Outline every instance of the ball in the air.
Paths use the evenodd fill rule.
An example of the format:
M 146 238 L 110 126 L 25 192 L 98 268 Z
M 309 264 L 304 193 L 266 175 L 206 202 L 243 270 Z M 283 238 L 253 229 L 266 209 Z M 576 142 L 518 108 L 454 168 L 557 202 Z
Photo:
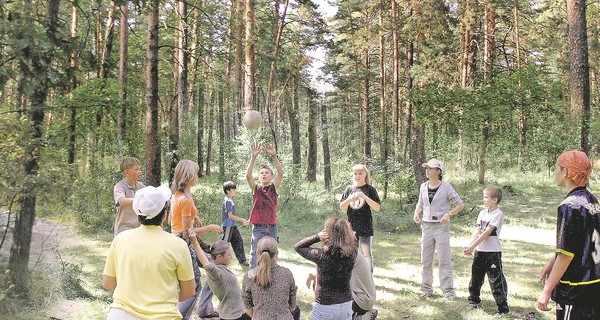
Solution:
M 247 129 L 255 129 L 259 128 L 262 124 L 263 119 L 262 118 L 261 113 L 256 110 L 248 110 L 244 115 L 242 119 L 242 121 L 244 125 Z

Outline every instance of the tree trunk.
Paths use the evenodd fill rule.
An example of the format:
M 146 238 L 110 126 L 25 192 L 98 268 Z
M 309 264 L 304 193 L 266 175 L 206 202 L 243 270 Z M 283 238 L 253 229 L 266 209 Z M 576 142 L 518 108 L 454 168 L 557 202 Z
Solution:
M 254 56 L 254 40 L 253 36 L 255 19 L 254 6 L 254 0 L 246 0 L 246 29 L 245 40 L 246 38 L 245 55 L 245 72 L 244 95 L 244 106 L 246 110 L 257 109 L 259 108 L 255 105 L 255 99 Z
M 71 49 L 70 54 L 69 67 L 67 71 L 68 77 L 69 94 L 72 96 L 72 92 L 78 85 L 76 74 L 76 71 L 78 67 L 77 62 L 77 55 L 78 57 L 77 48 L 78 39 L 77 35 L 78 17 L 77 11 L 78 9 L 78 1 L 74 1 L 72 6 L 71 15 L 70 35 Z M 72 105 L 70 107 L 70 117 L 68 131 L 68 139 L 69 143 L 68 148 L 68 156 L 67 163 L 70 165 L 74 164 L 75 160 L 76 132 L 76 128 L 77 110 L 76 106 Z
M 364 96 L 362 110 L 362 120 L 364 140 L 364 156 L 369 159 L 372 155 L 371 133 L 369 113 L 370 103 L 370 81 L 368 73 L 364 78 Z M 365 70 L 370 70 L 370 54 L 369 49 L 365 49 Z
M 388 117 L 385 96 L 386 79 L 385 56 L 385 44 L 384 31 L 383 10 L 384 2 L 380 0 L 379 19 L 380 28 L 379 35 L 380 57 L 379 61 L 380 63 L 379 70 L 380 68 L 380 108 L 381 112 L 380 149 L 383 167 L 384 178 L 383 199 L 387 198 L 388 185 L 387 162 L 389 154 L 388 145 L 388 125 L 387 121 Z
M 203 83 L 199 83 L 197 89 L 198 93 L 197 114 L 197 162 L 199 166 L 199 170 L 198 174 L 201 178 L 203 176 L 204 160 L 204 149 L 203 145 L 204 141 L 204 125 L 205 103 L 205 88 Z
M 590 149 L 589 142 L 590 118 L 590 87 L 589 72 L 588 49 L 586 11 L 586 2 L 583 0 L 567 0 L 567 19 L 569 32 L 570 70 L 571 75 L 570 86 L 570 91 L 572 115 L 575 117 L 581 117 L 582 122 L 581 135 L 581 150 L 589 154 Z
M 527 136 L 528 127 L 527 120 L 529 115 L 529 111 L 527 107 L 521 103 L 516 107 L 519 109 L 519 143 L 518 166 L 521 171 L 525 171 Z M 514 0 L 514 10 L 515 28 L 514 33 L 515 37 L 516 57 L 516 67 L 518 71 L 521 67 L 520 38 L 519 15 L 519 5 L 518 0 Z M 522 84 L 520 78 L 518 82 L 520 88 Z
M 244 10 L 245 12 L 244 0 L 231 0 L 236 2 L 236 16 L 235 55 L 235 101 L 236 123 L 241 124 L 242 111 L 244 102 L 244 88 L 243 84 L 244 76 L 244 72 L 243 55 L 244 49 L 242 40 L 244 36 Z
M 148 41 L 146 63 L 147 68 L 146 91 L 146 102 L 147 106 L 146 119 L 146 185 L 157 186 L 161 185 L 161 148 L 158 127 L 159 116 L 158 109 L 158 52 L 159 22 L 159 0 L 151 0 L 149 3 L 150 8 L 148 16 Z
M 331 167 L 330 152 L 328 132 L 328 125 L 327 112 L 328 104 L 326 98 L 322 101 L 321 108 L 321 125 L 323 157 L 324 175 L 324 184 L 326 189 L 330 190 L 332 177 L 331 176 Z
M 406 79 L 406 96 L 407 96 L 405 112 L 406 113 L 405 117 L 407 121 L 406 128 L 406 132 L 405 139 L 406 137 L 403 160 L 409 159 L 407 154 L 410 148 L 411 144 L 411 139 L 413 127 L 413 114 L 411 97 L 411 93 L 413 86 L 413 80 L 411 72 L 412 67 L 414 63 L 414 46 L 412 41 L 408 41 L 406 45 L 406 69 L 405 73 Z
M 129 26 L 127 18 L 128 18 L 128 1 L 124 1 L 120 7 L 120 27 L 119 70 L 120 93 L 121 103 L 121 113 L 119 129 L 119 134 L 122 140 L 124 137 L 128 142 L 129 140 L 126 134 L 128 125 L 127 120 L 127 112 L 128 106 L 127 102 L 128 90 L 127 84 L 128 80 L 128 48 Z
M 391 0 L 392 21 L 393 24 L 392 29 L 392 54 L 393 82 L 392 89 L 393 93 L 392 104 L 392 113 L 394 145 L 393 152 L 397 155 L 400 149 L 402 126 L 402 119 L 400 107 L 399 90 L 400 82 L 399 54 L 398 31 L 399 25 L 398 27 L 397 15 L 396 0 Z
M 269 118 L 269 122 L 272 134 L 273 141 L 276 146 L 277 143 L 277 137 L 275 121 L 277 112 L 273 99 L 272 94 L 275 79 L 276 61 L 278 56 L 283 29 L 289 3 L 289 0 L 285 0 L 282 16 L 279 15 L 279 0 L 275 0 L 275 10 L 274 14 L 278 19 L 275 29 L 274 47 L 271 56 L 271 62 L 269 70 L 269 74 L 266 97 L 267 111 Z
M 294 74 L 292 78 L 292 103 L 288 104 L 287 108 L 290 126 L 290 132 L 292 148 L 292 163 L 295 170 L 299 171 L 301 167 L 301 146 L 300 127 L 300 123 L 298 117 L 299 104 L 298 85 L 298 75 Z
M 48 76 L 52 62 L 51 50 L 31 46 L 37 42 L 23 30 L 18 30 L 15 37 L 27 44 L 20 49 L 18 60 L 22 80 L 26 83 L 30 105 L 27 111 L 29 123 L 28 134 L 28 143 L 25 147 L 24 178 L 27 182 L 23 186 L 22 193 L 18 201 L 20 208 L 15 218 L 13 237 L 8 267 L 11 284 L 14 285 L 14 294 L 27 299 L 30 297 L 31 281 L 28 265 L 31 245 L 32 231 L 36 213 L 36 179 L 38 175 L 39 163 L 43 146 L 42 139 L 42 131 L 44 119 L 44 105 L 48 94 L 50 82 Z M 46 19 L 46 37 L 56 46 L 56 32 L 59 8 L 59 0 L 49 0 L 47 4 Z M 26 0 L 22 4 L 25 12 L 22 18 L 23 24 L 16 26 L 22 29 L 27 21 L 33 21 L 33 2 Z
M 225 149 L 224 151 L 225 145 L 225 129 L 224 106 L 224 96 L 223 87 L 219 84 L 218 95 L 218 120 L 219 142 L 219 172 L 222 177 L 226 176 L 225 175 Z
M 214 116 L 213 107 L 215 104 L 215 97 L 216 95 L 214 90 L 211 90 L 210 95 L 210 103 L 208 107 L 207 105 L 206 111 L 208 118 L 206 127 L 208 136 L 207 137 L 206 168 L 205 173 L 208 177 L 211 173 L 211 162 L 213 142 L 213 134 Z
M 495 23 L 495 8 L 493 4 L 487 4 L 485 11 L 484 36 L 485 36 L 484 57 L 484 79 L 486 83 L 493 75 L 494 71 L 495 53 L 495 32 L 496 28 Z M 478 180 L 479 184 L 484 184 L 485 179 L 487 148 L 489 140 L 490 132 L 489 128 L 490 124 L 490 114 L 491 110 L 485 106 L 485 118 L 482 127 L 482 140 L 479 152 L 479 161 Z
M 311 93 L 309 93 L 309 97 L 307 99 L 309 115 L 308 132 L 308 144 L 307 167 L 307 180 L 311 182 L 316 181 L 317 153 L 317 130 L 318 108 Z

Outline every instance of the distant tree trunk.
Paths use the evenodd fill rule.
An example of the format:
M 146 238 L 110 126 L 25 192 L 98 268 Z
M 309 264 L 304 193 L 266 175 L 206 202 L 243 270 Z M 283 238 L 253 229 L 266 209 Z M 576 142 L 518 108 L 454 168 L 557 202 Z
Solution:
M 197 162 L 199 166 L 199 171 L 198 173 L 201 178 L 203 176 L 204 160 L 204 146 L 203 148 L 204 140 L 204 125 L 205 101 L 205 88 L 203 83 L 199 83 L 197 87 L 198 95 L 198 101 L 197 124 Z
M 254 0 L 246 0 L 246 29 L 245 40 L 246 38 L 245 51 L 245 72 L 244 95 L 244 106 L 246 110 L 257 109 L 259 108 L 255 105 L 255 100 L 254 57 L 254 40 L 253 36 L 255 19 L 254 6 Z
M 379 16 L 380 32 L 379 30 L 380 64 L 379 68 L 380 70 L 380 108 L 381 112 L 380 149 L 383 167 L 384 178 L 383 199 L 387 198 L 388 185 L 387 162 L 389 154 L 388 145 L 388 125 L 387 121 L 388 117 L 385 97 L 386 91 L 385 92 L 386 82 L 385 51 L 385 41 L 383 11 L 384 1 L 380 1 Z
M 44 118 L 44 105 L 48 94 L 50 82 L 48 76 L 52 60 L 50 55 L 53 51 L 38 47 L 31 47 L 37 43 L 30 34 L 21 29 L 30 21 L 34 21 L 33 12 L 34 4 L 29 0 L 24 0 L 22 4 L 24 11 L 21 24 L 16 25 L 16 38 L 26 44 L 20 48 L 18 62 L 21 75 L 20 79 L 26 83 L 30 105 L 27 110 L 28 118 L 28 142 L 25 147 L 24 178 L 27 182 L 23 186 L 18 202 L 20 208 L 15 218 L 13 234 L 13 242 L 11 247 L 8 267 L 11 282 L 14 287 L 14 294 L 27 299 L 30 297 L 31 279 L 28 266 L 31 244 L 33 226 L 36 214 L 36 178 L 38 174 L 39 163 L 43 146 L 42 133 Z M 47 4 L 46 19 L 46 35 L 52 44 L 56 45 L 56 32 L 59 8 L 59 0 L 49 0 Z
M 235 103 L 236 121 L 239 125 L 241 122 L 242 111 L 244 102 L 244 88 L 243 84 L 244 76 L 244 66 L 243 62 L 244 57 L 243 55 L 244 49 L 242 40 L 244 36 L 244 10 L 245 12 L 244 0 L 231 0 L 236 2 L 236 16 L 235 53 Z
M 324 177 L 324 184 L 326 189 L 331 189 L 331 179 L 332 181 L 331 172 L 331 167 L 330 152 L 328 132 L 328 125 L 327 112 L 328 104 L 326 98 L 321 102 L 321 125 L 322 143 L 323 155 Z
M 285 0 L 282 16 L 278 15 L 280 10 L 279 5 L 279 0 L 275 0 L 275 10 L 274 14 L 278 19 L 275 29 L 275 33 L 274 46 L 271 55 L 271 62 L 269 70 L 269 75 L 267 87 L 267 93 L 266 97 L 267 101 L 267 110 L 273 141 L 277 148 L 277 137 L 275 121 L 277 112 L 273 99 L 272 94 L 275 78 L 276 64 L 280 46 L 281 39 L 285 22 L 287 11 L 289 4 L 289 0 Z
M 226 87 L 225 90 L 226 93 L 224 102 L 225 106 L 225 118 L 224 120 L 226 125 L 225 136 L 225 141 L 230 141 L 232 135 L 237 135 L 237 126 L 235 120 L 235 116 L 236 112 L 235 108 L 232 104 L 232 92 L 234 92 L 231 82 L 231 76 L 233 64 L 233 54 L 232 54 L 235 38 L 234 39 L 233 29 L 235 26 L 235 4 L 233 1 L 229 11 L 229 21 L 227 29 L 227 46 L 226 59 L 225 82 Z
M 407 96 L 405 111 L 406 115 L 405 116 L 407 122 L 406 127 L 406 132 L 405 139 L 406 137 L 404 152 L 404 159 L 409 159 L 407 154 L 410 148 L 411 144 L 411 139 L 414 122 L 413 119 L 413 114 L 411 97 L 411 93 L 413 86 L 413 80 L 411 72 L 412 67 L 414 63 L 414 46 L 412 41 L 408 41 L 406 44 L 406 69 L 405 73 L 406 81 L 406 98 Z
M 484 80 L 487 82 L 492 76 L 494 71 L 495 53 L 495 8 L 493 4 L 487 4 L 485 11 L 484 35 L 485 39 L 484 54 Z M 478 180 L 479 184 L 484 184 L 485 179 L 487 148 L 490 136 L 489 131 L 490 133 L 489 127 L 491 123 L 489 114 L 492 110 L 486 109 L 485 111 L 486 115 L 482 127 L 482 140 L 479 153 L 479 161 Z
M 314 100 L 312 91 L 307 99 L 309 115 L 308 116 L 309 120 L 308 127 L 308 144 L 307 167 L 307 180 L 311 182 L 316 181 L 317 153 L 317 130 L 318 108 Z
M 72 5 L 71 14 L 70 37 L 71 47 L 69 63 L 69 67 L 67 71 L 68 77 L 69 94 L 72 96 L 72 92 L 78 85 L 76 71 L 78 67 L 77 62 L 77 41 L 78 37 L 77 36 L 78 16 L 77 12 L 78 8 L 78 1 L 74 1 Z M 70 118 L 68 132 L 68 139 L 69 143 L 68 150 L 68 158 L 67 163 L 70 165 L 74 164 L 75 160 L 76 132 L 76 128 L 77 110 L 76 106 L 72 105 L 70 107 Z
M 301 149 L 300 128 L 300 124 L 298 116 L 299 105 L 298 84 L 298 77 L 297 73 L 292 76 L 292 99 L 291 97 L 292 103 L 287 106 L 288 115 L 290 126 L 290 132 L 292 148 L 292 163 L 295 170 L 299 171 L 301 167 Z
M 211 162 L 213 142 L 213 134 L 214 116 L 213 107 L 215 104 L 215 97 L 216 95 L 214 90 L 211 90 L 210 95 L 210 104 L 207 106 L 206 111 L 208 118 L 206 127 L 208 136 L 207 137 L 206 168 L 205 173 L 208 177 L 211 173 Z
M 146 176 L 147 178 L 146 185 L 157 186 L 161 185 L 161 148 L 158 127 L 159 116 L 158 111 L 158 59 L 159 15 L 159 0 L 151 0 L 149 3 L 148 26 L 148 41 L 146 63 L 147 67 L 146 96 L 147 111 L 146 116 Z
M 590 149 L 589 142 L 590 118 L 591 114 L 590 109 L 590 88 L 587 33 L 586 10 L 586 2 L 583 0 L 567 0 L 567 18 L 569 33 L 570 71 L 571 75 L 570 79 L 571 105 L 572 113 L 574 117 L 581 117 L 582 121 L 581 136 L 581 150 L 589 154 Z
M 104 38 L 104 45 L 101 54 L 98 76 L 101 79 L 107 79 L 109 70 L 111 66 L 110 57 L 112 49 L 114 37 L 114 33 L 115 11 L 116 5 L 115 0 L 111 0 L 109 5 Z M 96 125 L 101 125 L 104 112 L 102 104 L 100 105 L 99 110 L 96 114 Z
M 127 84 L 128 80 L 128 34 L 129 26 L 127 18 L 128 18 L 128 1 L 124 1 L 120 6 L 120 27 L 119 70 L 120 93 L 121 103 L 121 113 L 119 129 L 119 134 L 122 139 L 125 138 L 129 140 L 125 135 L 126 135 L 128 125 L 127 120 L 127 112 L 128 106 L 127 102 L 128 90 Z
M 392 54 L 393 82 L 392 89 L 393 93 L 392 104 L 392 113 L 393 129 L 394 145 L 393 152 L 397 155 L 400 149 L 402 126 L 402 119 L 401 115 L 399 94 L 400 78 L 399 57 L 398 28 L 396 0 L 391 0 L 392 22 L 393 23 L 392 30 Z
M 529 108 L 521 102 L 520 102 L 518 106 L 519 112 L 519 146 L 518 165 L 521 171 L 525 171 L 527 138 L 529 110 Z M 520 35 L 519 18 L 519 5 L 518 0 L 514 0 L 514 11 L 515 29 L 514 29 L 516 53 L 516 65 L 517 71 L 521 69 Z M 518 82 L 520 88 L 522 84 L 520 78 Z
M 362 110 L 362 120 L 361 122 L 363 126 L 362 130 L 364 137 L 364 156 L 369 159 L 372 155 L 371 133 L 369 113 L 370 103 L 370 83 L 369 74 L 364 77 L 364 94 Z M 365 49 L 365 70 L 370 70 L 370 54 L 369 49 Z
M 224 96 L 223 87 L 219 85 L 218 94 L 218 120 L 219 142 L 219 172 L 222 177 L 226 176 L 225 175 L 225 149 L 224 151 L 225 145 L 225 129 L 224 106 Z

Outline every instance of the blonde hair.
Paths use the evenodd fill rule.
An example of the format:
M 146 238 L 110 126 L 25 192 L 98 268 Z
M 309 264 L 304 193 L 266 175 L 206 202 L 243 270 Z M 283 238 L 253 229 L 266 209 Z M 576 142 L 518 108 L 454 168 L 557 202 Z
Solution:
M 141 167 L 141 163 L 137 158 L 131 157 L 126 157 L 122 159 L 120 166 L 121 172 L 125 173 L 124 172 L 129 169 L 136 165 L 140 165 Z
M 223 240 L 220 240 L 211 246 L 210 245 L 209 254 L 212 256 L 213 260 L 217 258 L 218 255 L 222 255 L 226 253 L 229 249 L 230 245 L 227 241 Z
M 184 192 L 187 185 L 194 177 L 196 177 L 199 170 L 198 164 L 190 160 L 181 160 L 177 165 L 174 172 L 174 175 L 171 187 L 173 194 L 177 192 Z
M 344 219 L 336 217 L 330 217 L 325 221 L 324 226 L 325 232 L 327 233 L 328 237 L 327 245 L 324 247 L 326 251 L 331 250 L 339 250 L 342 256 L 351 256 L 355 250 L 355 240 L 350 223 Z
M 273 238 L 268 236 L 264 236 L 258 243 L 257 248 L 257 253 L 259 254 L 257 266 L 255 272 L 255 276 L 253 280 L 255 284 L 264 289 L 270 287 L 272 280 L 272 267 L 275 263 L 277 258 L 278 252 L 278 246 L 277 241 Z
M 357 164 L 353 166 L 352 169 L 353 172 L 358 171 L 363 171 L 365 174 L 365 183 L 370 185 L 371 184 L 370 173 L 368 169 L 365 165 L 361 164 Z

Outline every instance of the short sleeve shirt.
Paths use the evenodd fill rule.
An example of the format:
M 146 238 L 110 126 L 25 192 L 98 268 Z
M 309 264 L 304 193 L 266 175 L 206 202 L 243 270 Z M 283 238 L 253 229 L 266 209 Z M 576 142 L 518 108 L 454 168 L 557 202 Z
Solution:
M 348 220 L 352 227 L 353 231 L 355 231 L 357 236 L 374 236 L 373 220 L 371 208 L 367 202 L 364 199 L 360 198 L 349 204 L 347 211 Z M 341 198 L 340 202 L 346 200 L 351 195 L 357 192 L 361 192 L 377 203 L 381 203 L 381 202 L 376 189 L 370 185 L 366 184 L 361 186 L 352 185 L 347 187 Z
M 145 187 L 143 183 L 137 181 L 135 187 L 131 187 L 127 181 L 123 179 L 116 184 L 113 189 L 114 202 L 116 213 L 114 227 L 114 236 L 118 235 L 120 232 L 131 229 L 136 228 L 140 225 L 136 214 L 131 206 L 123 208 L 119 204 L 119 199 L 124 198 L 134 198 L 135 193 L 139 190 Z
M 232 227 L 236 225 L 235 220 L 231 219 L 228 214 L 230 212 L 234 213 L 232 214 L 236 216 L 237 216 L 237 210 L 233 201 L 230 197 L 226 196 L 225 196 L 223 201 L 222 208 L 222 226 L 225 227 Z
M 572 190 L 562 202 L 558 208 L 557 217 L 557 239 L 556 252 L 573 258 L 554 290 L 552 297 L 555 302 L 577 305 L 598 305 L 598 297 L 600 293 L 600 206 L 596 197 L 583 186 Z
M 498 208 L 490 212 L 488 209 L 485 209 L 480 212 L 477 219 L 477 225 L 480 235 L 484 233 L 487 229 L 489 227 L 493 228 L 493 230 L 489 237 L 482 242 L 477 246 L 477 251 L 486 252 L 502 252 L 501 242 L 499 237 L 500 233 L 503 223 L 504 219 L 504 215 L 502 211 Z
M 192 223 L 197 215 L 197 209 L 194 202 L 192 197 L 185 193 L 177 192 L 174 197 L 174 201 L 172 206 L 171 225 L 171 232 L 176 235 L 181 235 L 183 232 L 182 227 L 182 217 L 190 217 Z

